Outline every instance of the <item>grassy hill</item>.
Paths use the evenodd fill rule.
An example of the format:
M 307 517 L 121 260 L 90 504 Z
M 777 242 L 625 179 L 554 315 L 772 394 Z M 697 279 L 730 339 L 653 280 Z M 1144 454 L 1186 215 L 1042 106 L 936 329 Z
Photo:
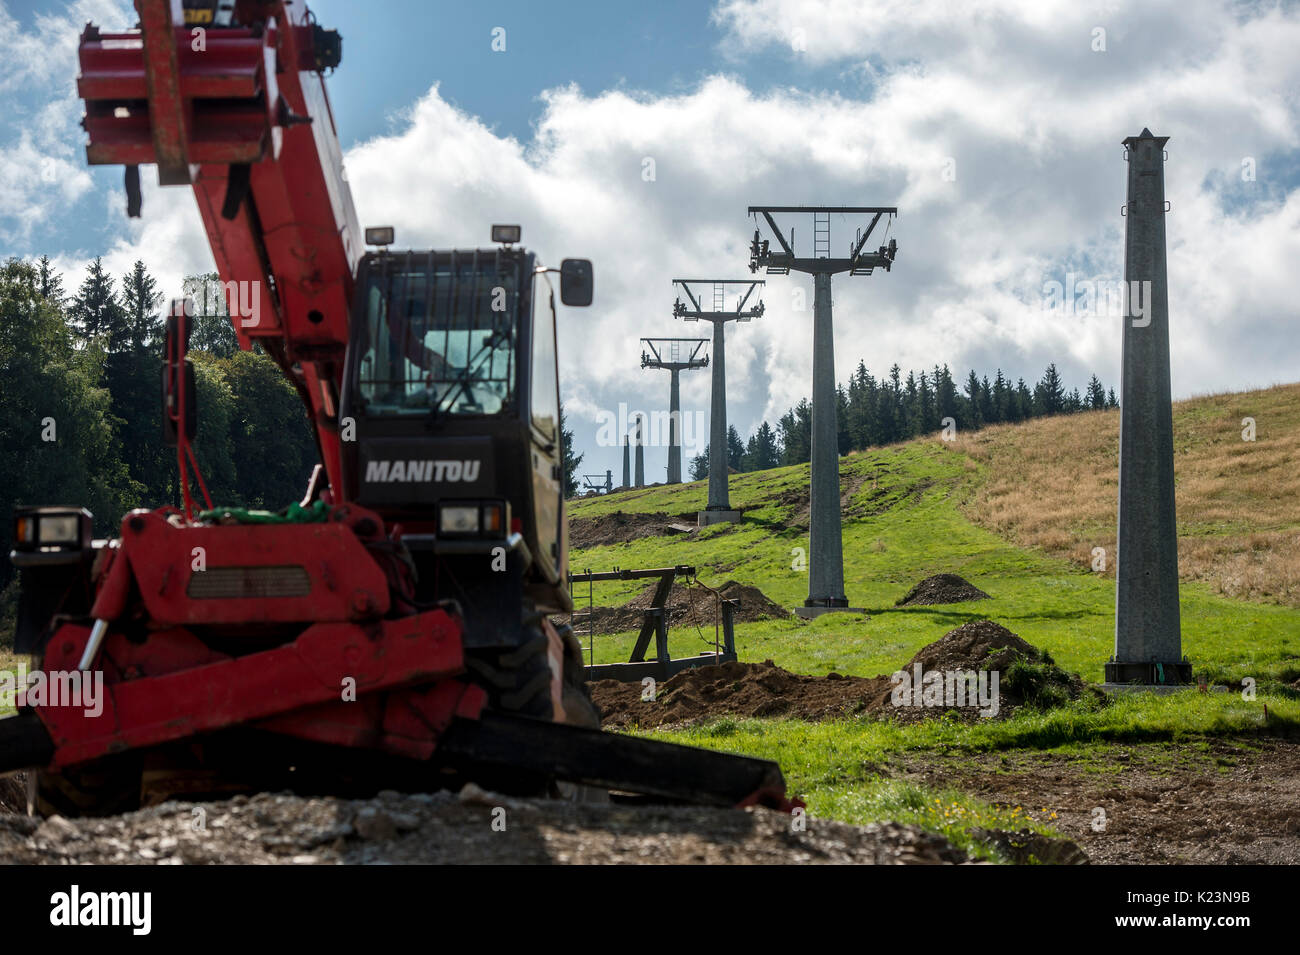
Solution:
M 1300 607 L 1300 432 L 1300 383 L 1258 391 L 1210 396 L 1179 403 L 1174 407 L 1176 502 L 1180 542 L 1180 576 L 1187 581 L 1200 581 L 1223 595 Z M 1086 568 L 1094 546 L 1107 549 L 1107 576 L 1114 574 L 1119 412 L 1115 410 L 1062 418 L 1041 419 L 1019 426 L 995 426 L 959 439 L 957 446 L 981 466 L 979 486 L 963 511 L 972 521 L 1019 545 L 1034 548 Z M 1242 438 L 1246 418 L 1253 419 L 1256 430 L 1253 442 Z
M 975 833 L 983 828 L 1070 836 L 1098 862 L 1300 862 L 1300 785 L 1300 604 L 1297 585 L 1300 478 L 1300 384 L 1196 399 L 1175 407 L 1183 646 L 1198 672 L 1225 684 L 1253 676 L 1260 692 L 1254 701 L 1232 693 L 1127 696 L 1103 705 L 1094 698 L 1046 708 L 1027 707 L 1005 719 L 967 723 L 941 718 L 901 723 L 864 714 L 820 722 L 788 718 L 724 718 L 656 731 L 655 736 L 778 760 L 812 816 L 858 822 L 887 819 L 920 824 L 987 858 L 1006 859 Z M 737 644 L 742 661 L 773 661 L 797 674 L 887 674 L 960 623 L 991 618 L 1052 655 L 1061 666 L 1096 682 L 1113 648 L 1115 499 L 1118 413 L 1099 412 L 991 428 L 944 442 L 935 437 L 851 455 L 840 460 L 846 593 L 866 614 L 829 614 L 808 623 L 793 617 L 737 623 Z M 695 530 L 695 513 L 706 503 L 706 483 L 645 488 L 570 502 L 571 568 L 598 570 L 692 564 L 708 585 L 738 580 L 788 608 L 803 603 L 807 590 L 808 465 L 732 476 L 731 503 L 745 511 L 744 522 Z M 894 603 L 920 579 L 942 572 L 961 574 L 992 599 L 944 606 L 898 608 Z M 696 654 L 714 639 L 712 625 L 674 625 L 669 636 L 674 655 Z M 611 582 L 594 587 L 595 606 L 621 607 L 642 591 L 640 583 Z M 596 634 L 597 662 L 627 660 L 632 633 Z M 1099 808 L 1116 822 L 1115 837 L 1095 827 Z M 1091 570 L 1093 547 L 1107 549 L 1106 571 Z M 1243 417 L 1256 420 L 1256 441 L 1242 441 Z M 0 650 L 0 667 L 14 662 Z
M 895 723 L 862 715 L 829 721 L 730 718 L 654 732 L 658 737 L 776 759 L 812 815 L 861 822 L 888 819 L 919 824 L 985 855 L 976 827 L 1069 835 L 1099 862 L 1300 862 L 1300 840 L 1279 835 L 1300 808 L 1300 790 L 1267 782 L 1300 763 L 1300 630 L 1300 512 L 1300 384 L 1254 392 L 1198 398 L 1174 406 L 1183 647 L 1198 674 L 1232 685 L 1253 676 L 1260 692 L 1252 701 L 1237 693 L 1139 695 L 1020 711 L 1004 721 Z M 1112 410 L 994 427 L 947 442 L 931 437 L 840 459 L 846 594 L 865 614 L 829 614 L 808 623 L 792 617 L 737 624 L 737 646 L 742 661 L 772 660 L 795 673 L 873 675 L 892 672 L 918 650 L 963 623 L 986 618 L 1000 623 L 1088 680 L 1098 681 L 1113 649 L 1118 413 Z M 732 476 L 731 503 L 745 511 L 744 523 L 687 531 L 706 499 L 706 483 L 640 489 L 571 502 L 572 568 L 597 570 L 691 564 L 710 586 L 734 579 L 791 608 L 803 602 L 808 580 L 794 558 L 808 543 L 808 465 Z M 943 606 L 898 608 L 894 602 L 920 579 L 942 572 L 961 574 L 993 599 Z M 698 652 L 713 639 L 712 627 L 675 626 L 669 633 L 674 656 Z M 596 633 L 596 662 L 627 660 L 633 635 Z M 636 583 L 596 585 L 595 606 L 621 606 L 642 590 Z M 1118 822 L 1118 838 L 1095 824 L 1099 810 Z M 1256 441 L 1242 440 L 1244 417 L 1256 419 Z M 1106 549 L 1106 571 L 1092 570 L 1094 547 Z M 1198 792 L 1195 805 L 1178 800 L 1177 792 Z
M 798 673 L 888 674 L 919 648 L 966 621 L 990 618 L 1052 653 L 1061 665 L 1097 682 L 1113 649 L 1114 571 L 1118 413 L 1112 410 L 996 427 L 945 442 L 931 437 L 841 458 L 845 586 L 851 605 L 867 608 L 867 615 L 832 614 L 807 623 L 793 618 L 737 625 L 741 659 L 771 660 Z M 1235 683 L 1246 675 L 1264 683 L 1291 683 L 1300 671 L 1300 494 L 1300 384 L 1254 392 L 1192 399 L 1174 407 L 1184 652 L 1212 679 Z M 611 514 L 659 516 L 689 524 L 706 500 L 706 482 L 639 489 L 570 502 L 569 516 L 576 539 L 589 545 L 572 551 L 572 568 L 599 570 L 693 563 L 706 584 L 735 579 L 792 608 L 807 596 L 807 572 L 796 569 L 797 548 L 807 548 L 807 464 L 731 477 L 731 503 L 745 511 L 745 520 L 688 533 L 641 533 L 630 540 L 591 544 Z M 991 595 L 991 600 L 938 607 L 894 607 L 913 582 L 942 571 L 960 574 Z M 597 634 L 596 662 L 627 659 L 631 634 Z M 641 590 L 640 585 L 613 583 L 595 587 L 596 606 L 620 606 Z M 714 639 L 712 629 L 671 631 L 674 655 L 683 655 Z M 1093 547 L 1107 549 L 1105 573 L 1091 570 Z M 1256 419 L 1256 441 L 1243 441 L 1241 418 Z

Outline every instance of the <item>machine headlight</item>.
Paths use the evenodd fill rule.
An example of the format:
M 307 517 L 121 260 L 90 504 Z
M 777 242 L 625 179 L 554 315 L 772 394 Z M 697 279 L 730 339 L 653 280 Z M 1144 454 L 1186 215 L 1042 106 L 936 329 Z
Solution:
M 442 506 L 439 511 L 439 530 L 441 534 L 460 535 L 478 533 L 480 527 L 479 508 L 477 504 L 469 505 L 458 504 Z
M 84 549 L 92 547 L 92 518 L 89 512 L 83 508 L 35 506 L 17 508 L 14 516 L 13 539 L 15 550 L 27 552 Z
M 38 534 L 41 546 L 58 546 L 77 545 L 80 540 L 80 522 L 76 514 L 40 516 Z

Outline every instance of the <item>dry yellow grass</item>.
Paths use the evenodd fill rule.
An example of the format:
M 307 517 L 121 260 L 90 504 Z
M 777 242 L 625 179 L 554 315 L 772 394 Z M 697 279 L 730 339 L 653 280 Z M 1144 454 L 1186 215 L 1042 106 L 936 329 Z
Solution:
M 1201 581 L 1227 596 L 1300 607 L 1300 383 L 1257 391 L 1212 395 L 1179 402 L 1174 407 L 1176 504 L 1178 520 L 1180 578 Z M 970 454 L 984 474 L 963 506 L 971 520 L 1022 546 L 1038 548 L 1089 569 L 1095 548 L 1105 548 L 1107 576 L 1115 567 L 1119 412 L 1115 410 L 1036 420 L 1022 425 L 1000 425 L 960 437 L 949 447 Z M 1255 441 L 1243 439 L 1244 418 L 1255 419 Z

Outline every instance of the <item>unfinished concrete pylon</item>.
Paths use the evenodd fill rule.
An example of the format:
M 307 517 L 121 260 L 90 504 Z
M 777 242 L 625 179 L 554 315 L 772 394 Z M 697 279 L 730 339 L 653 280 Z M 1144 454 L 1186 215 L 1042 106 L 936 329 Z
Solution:
M 643 431 L 644 415 L 639 415 L 637 419 L 636 430 L 634 481 L 634 487 L 641 487 L 645 486 L 644 467 L 644 435 Z
M 1115 653 L 1104 669 L 1108 685 L 1178 685 L 1192 682 L 1191 666 L 1182 655 L 1181 644 L 1175 500 L 1163 165 L 1168 137 L 1156 137 L 1145 127 L 1140 135 L 1126 138 L 1128 168 L 1126 213 L 1125 284 L 1122 350 Z

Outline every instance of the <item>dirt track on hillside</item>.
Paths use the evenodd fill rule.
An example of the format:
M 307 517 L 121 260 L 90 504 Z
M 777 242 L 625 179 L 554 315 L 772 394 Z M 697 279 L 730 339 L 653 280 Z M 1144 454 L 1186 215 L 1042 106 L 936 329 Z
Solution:
M 634 541 L 645 537 L 660 536 L 683 536 L 689 540 L 697 536 L 696 518 L 694 514 L 673 516 L 661 512 L 648 514 L 617 512 L 597 517 L 574 517 L 569 519 L 569 543 L 572 548 L 581 550 L 590 548 Z

